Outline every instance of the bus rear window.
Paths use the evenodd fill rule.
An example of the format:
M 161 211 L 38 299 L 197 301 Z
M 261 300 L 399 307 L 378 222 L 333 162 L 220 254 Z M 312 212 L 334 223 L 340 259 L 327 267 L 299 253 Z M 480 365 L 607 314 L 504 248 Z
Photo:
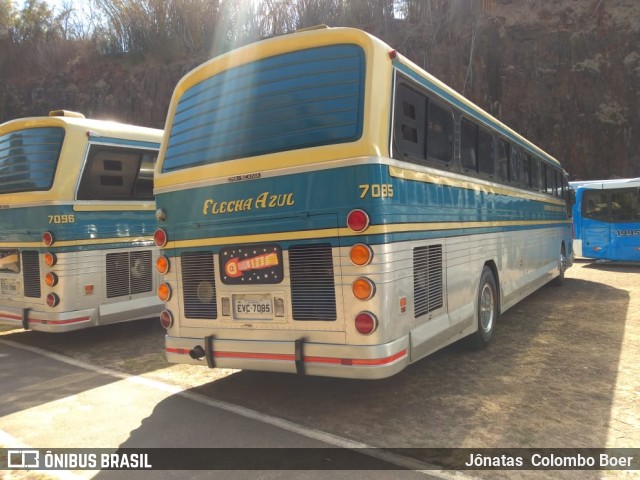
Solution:
M 355 141 L 361 136 L 363 112 L 365 67 L 364 52 L 359 46 L 346 44 L 307 49 L 271 57 L 227 70 L 206 79 L 185 91 L 178 102 L 163 165 L 163 172 L 277 152 Z
M 47 190 L 51 188 L 64 137 L 64 129 L 59 127 L 49 127 L 27 129 L 13 132 L 0 136 L 0 194 L 32 191 Z

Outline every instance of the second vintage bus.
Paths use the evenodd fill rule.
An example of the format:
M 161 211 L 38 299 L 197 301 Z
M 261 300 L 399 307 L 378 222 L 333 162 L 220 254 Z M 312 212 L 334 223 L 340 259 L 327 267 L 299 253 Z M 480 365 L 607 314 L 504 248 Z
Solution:
M 172 98 L 155 178 L 159 226 L 154 238 L 162 253 L 157 266 L 165 277 L 158 294 L 167 305 L 160 318 L 167 330 L 166 352 L 169 362 L 353 378 L 382 378 L 461 338 L 480 349 L 490 341 L 499 315 L 553 278 L 561 280 L 571 261 L 571 223 L 568 217 L 566 174 L 555 159 L 371 35 L 349 28 L 323 28 L 266 40 L 216 57 L 188 74 L 178 83 Z
M 157 222 L 154 217 L 153 171 L 163 131 L 113 122 L 91 120 L 76 112 L 54 111 L 49 116 L 18 119 L 0 125 L 0 324 L 49 332 L 64 332 L 93 326 L 157 316 L 162 306 L 155 293 L 159 276 L 153 267 L 158 252 L 151 238 Z

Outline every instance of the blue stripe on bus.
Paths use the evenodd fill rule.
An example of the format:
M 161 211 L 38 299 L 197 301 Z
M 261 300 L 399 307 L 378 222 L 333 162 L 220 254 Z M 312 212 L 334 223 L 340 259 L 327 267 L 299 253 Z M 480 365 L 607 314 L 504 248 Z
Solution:
M 275 151 L 282 151 L 354 141 L 362 135 L 365 66 L 363 49 L 354 45 L 334 45 L 279 55 L 234 68 L 210 77 L 186 91 L 178 101 L 163 165 L 163 172 L 236 158 L 256 156 Z
M 77 212 L 69 205 L 36 206 L 0 209 L 0 249 L 2 244 L 41 243 L 41 234 L 46 231 L 52 232 L 56 242 L 80 242 L 80 245 L 61 247 L 53 246 L 56 251 L 81 251 L 130 246 L 134 239 L 142 237 L 151 237 L 157 225 L 153 211 L 137 211 Z M 96 241 L 103 241 L 113 238 L 113 242 L 106 244 L 95 244 Z M 73 222 L 70 222 L 70 215 L 73 215 Z
M 167 220 L 164 224 L 169 231 L 171 241 L 280 233 L 345 227 L 347 213 L 355 208 L 362 208 L 369 214 L 372 225 L 410 224 L 436 222 L 551 222 L 566 221 L 566 212 L 563 206 L 542 200 L 538 201 L 509 195 L 472 190 L 454 186 L 440 185 L 394 178 L 389 175 L 389 166 L 370 164 L 289 175 L 242 182 L 189 189 L 156 195 L 157 206 L 165 211 Z M 391 185 L 393 197 L 371 197 L 372 185 Z M 380 196 L 381 188 L 375 191 Z

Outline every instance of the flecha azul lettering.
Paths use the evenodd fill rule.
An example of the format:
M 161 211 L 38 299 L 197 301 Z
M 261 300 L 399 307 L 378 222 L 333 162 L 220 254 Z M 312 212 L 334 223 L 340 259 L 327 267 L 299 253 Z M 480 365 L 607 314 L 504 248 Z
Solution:
M 256 197 L 241 199 L 222 201 L 217 201 L 213 199 L 206 199 L 203 204 L 202 215 L 214 215 L 247 211 L 254 209 L 261 209 L 280 208 L 295 205 L 294 193 L 274 194 L 268 191 L 262 193 Z

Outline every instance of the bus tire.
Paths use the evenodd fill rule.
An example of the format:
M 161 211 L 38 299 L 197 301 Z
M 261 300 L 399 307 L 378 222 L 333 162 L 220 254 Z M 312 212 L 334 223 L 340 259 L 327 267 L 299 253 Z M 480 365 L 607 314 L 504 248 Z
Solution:
M 559 275 L 553 279 L 552 284 L 555 286 L 563 286 L 565 278 L 565 273 L 567 269 L 568 261 L 566 254 L 566 248 L 563 242 L 561 246 L 560 256 L 558 260 Z
M 467 344 L 471 349 L 478 350 L 485 348 L 490 343 L 495 329 L 495 325 L 499 315 L 497 285 L 492 271 L 489 267 L 484 266 L 480 279 L 477 297 L 477 330 L 467 338 Z

